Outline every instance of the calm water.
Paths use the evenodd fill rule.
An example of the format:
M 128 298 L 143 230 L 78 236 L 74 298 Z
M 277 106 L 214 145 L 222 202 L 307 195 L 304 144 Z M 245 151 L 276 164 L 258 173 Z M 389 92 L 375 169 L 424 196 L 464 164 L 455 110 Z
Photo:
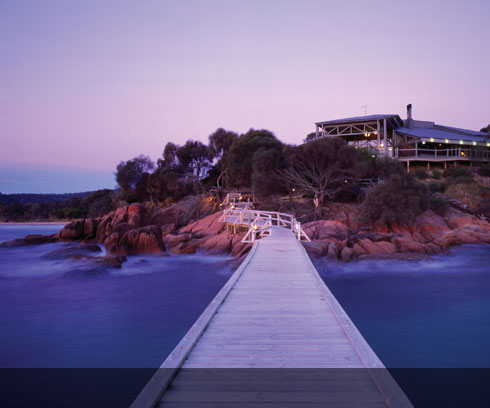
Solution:
M 132 257 L 119 269 L 114 269 L 105 275 L 97 277 L 71 273 L 81 265 L 72 261 L 54 261 L 40 258 L 48 251 L 72 244 L 57 243 L 37 246 L 13 248 L 0 248 L 0 327 L 0 366 L 5 367 L 158 367 L 231 275 L 228 265 L 228 259 L 224 257 L 207 257 L 200 255 L 160 257 Z M 18 236 L 24 236 L 27 232 L 50 233 L 59 230 L 60 226 L 0 226 L 0 242 Z
M 121 368 L 156 367 L 160 364 L 231 275 L 228 258 L 197 255 L 161 257 L 133 257 L 120 268 L 98 277 L 71 274 L 80 265 L 71 261 L 54 261 L 40 258 L 47 252 L 71 244 L 49 244 L 38 246 L 15 248 L 0 248 L 0 367 L 102 367 Z M 490 367 L 490 353 L 488 349 L 490 334 L 490 246 L 467 246 L 454 249 L 453 254 L 428 261 L 415 262 L 387 261 L 365 261 L 344 266 L 322 263 L 316 266 L 329 287 L 386 366 L 391 367 Z M 0 242 L 33 233 L 54 233 L 60 226 L 32 226 L 0 226 Z M 151 372 L 139 378 L 143 385 Z
M 317 267 L 326 283 L 369 343 L 387 367 L 437 367 L 441 368 L 478 367 L 490 367 L 490 249 L 488 245 L 471 245 L 453 248 L 452 255 L 416 262 L 384 261 L 366 261 L 348 264 L 343 267 L 325 264 Z

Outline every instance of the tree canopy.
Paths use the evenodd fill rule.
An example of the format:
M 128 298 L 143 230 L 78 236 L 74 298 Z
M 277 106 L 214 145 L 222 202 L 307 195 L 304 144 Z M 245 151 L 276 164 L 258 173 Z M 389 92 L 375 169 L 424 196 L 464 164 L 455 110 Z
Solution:
M 258 150 L 266 151 L 271 150 L 282 151 L 283 144 L 277 139 L 273 133 L 267 130 L 256 130 L 250 129 L 247 133 L 235 139 L 231 146 L 227 155 L 225 164 L 226 170 L 226 177 L 227 185 L 231 187 L 250 187 L 252 183 L 252 179 L 254 155 Z

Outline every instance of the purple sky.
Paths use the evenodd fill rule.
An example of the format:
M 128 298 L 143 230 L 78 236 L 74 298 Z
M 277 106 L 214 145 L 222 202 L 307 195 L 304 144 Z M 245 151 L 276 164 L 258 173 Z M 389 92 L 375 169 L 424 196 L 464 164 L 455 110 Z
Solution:
M 478 130 L 490 122 L 490 48 L 489 1 L 270 1 L 191 1 L 138 0 L 36 1 L 0 1 L 0 192 L 76 191 L 114 186 L 113 172 L 118 162 L 143 153 L 156 160 L 168 140 L 181 143 L 190 138 L 204 141 L 218 126 L 244 133 L 251 127 L 271 129 L 284 142 L 298 143 L 315 128 L 313 122 L 364 114 L 361 105 L 369 104 L 368 113 L 398 113 L 403 116 L 407 102 L 414 104 L 414 118 Z

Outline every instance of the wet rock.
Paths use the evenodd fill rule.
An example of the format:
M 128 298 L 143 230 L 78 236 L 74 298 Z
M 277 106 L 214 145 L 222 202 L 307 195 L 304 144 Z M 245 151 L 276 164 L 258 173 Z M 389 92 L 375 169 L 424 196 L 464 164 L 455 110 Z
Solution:
M 339 256 L 339 250 L 335 243 L 334 242 L 330 242 L 328 246 L 327 253 L 327 258 L 334 260 L 338 260 Z
M 381 248 L 384 252 L 385 253 L 389 254 L 393 254 L 397 252 L 397 249 L 395 245 L 389 242 L 381 241 L 379 242 L 377 242 L 376 245 Z
M 325 253 L 325 245 L 320 242 L 322 241 L 314 241 L 310 242 L 302 242 L 302 243 L 310 258 L 318 258 L 322 257 Z M 328 247 L 328 242 L 327 244 L 327 249 Z
M 341 252 L 340 255 L 342 262 L 346 263 L 352 260 L 355 255 L 355 253 L 353 249 L 352 248 L 344 247 Z
M 120 239 L 120 235 L 116 232 L 115 232 L 110 235 L 104 240 L 104 246 L 108 254 L 118 255 L 122 255 L 124 256 L 128 255 L 128 251 L 126 247 L 120 244 L 119 239 Z
M 72 221 L 64 226 L 58 235 L 60 240 L 74 240 L 83 239 L 84 235 L 84 219 L 78 219 L 73 221 Z
M 162 238 L 173 232 L 176 228 L 176 224 L 171 223 L 171 224 L 162 225 L 161 228 L 160 226 Z
M 355 254 L 358 255 L 362 255 L 367 253 L 367 251 L 359 245 L 360 244 L 355 243 L 352 248 Z
M 182 242 L 178 244 L 177 245 L 170 248 L 169 251 L 176 254 L 192 254 L 196 252 L 196 248 L 195 247 L 184 242 Z
M 431 210 L 427 210 L 421 215 L 417 217 L 414 222 L 414 230 L 420 233 L 427 241 L 431 241 L 437 238 L 450 229 L 443 218 L 435 213 Z
M 413 252 L 423 254 L 428 252 L 426 245 L 419 243 L 414 241 L 411 237 L 402 236 L 400 237 L 395 237 L 392 239 L 392 243 L 397 246 L 398 252 Z
M 176 235 L 172 234 L 169 234 L 164 237 L 164 242 L 168 247 L 172 247 L 177 245 L 182 242 L 185 242 L 191 239 L 191 234 L 186 233 L 188 234 L 180 234 Z
M 45 254 L 40 257 L 44 259 L 57 260 L 67 259 L 71 258 L 75 256 L 79 256 L 91 254 L 101 252 L 101 248 L 95 244 L 83 244 L 81 245 L 74 245 L 56 249 Z
M 84 220 L 83 229 L 83 238 L 86 240 L 90 240 L 95 238 L 97 230 L 98 220 L 93 218 L 88 218 Z
M 164 252 L 166 248 L 161 236 L 160 226 L 151 225 L 144 227 L 133 229 L 125 233 L 120 240 L 119 243 L 123 248 L 127 249 L 129 255 L 144 254 L 152 254 Z
M 197 236 L 201 237 L 213 235 L 218 235 L 223 232 L 226 228 L 226 224 L 222 222 L 218 222 L 222 214 L 221 212 L 216 212 L 184 227 L 180 231 L 180 233 L 192 233 L 193 236 Z
M 41 235 L 37 234 L 37 235 L 31 234 L 33 235 L 28 235 L 23 238 L 16 239 L 9 241 L 4 242 L 0 244 L 0 247 L 14 247 L 28 245 L 38 245 L 48 243 L 56 242 L 57 238 L 56 234 L 50 235 Z
M 333 238 L 341 241 L 347 238 L 349 231 L 347 225 L 339 221 L 335 220 L 320 220 L 304 224 L 303 229 L 310 239 L 315 240 L 322 240 L 330 238 Z
M 153 225 L 161 226 L 170 224 L 181 225 L 181 222 L 184 216 L 183 209 L 176 205 L 174 205 L 169 207 L 163 208 L 159 210 L 151 217 L 150 222 Z
M 209 237 L 200 241 L 199 248 L 203 249 L 213 254 L 226 253 L 231 252 L 232 246 L 233 234 L 227 231 L 223 232 L 223 233 Z

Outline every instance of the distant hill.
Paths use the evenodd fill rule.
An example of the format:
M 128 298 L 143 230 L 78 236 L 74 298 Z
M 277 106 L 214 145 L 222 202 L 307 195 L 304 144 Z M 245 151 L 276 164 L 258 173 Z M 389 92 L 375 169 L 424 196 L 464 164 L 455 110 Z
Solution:
M 86 192 L 73 193 L 53 194 L 35 194 L 27 193 L 5 194 L 0 193 L 0 204 L 4 204 L 21 203 L 19 204 L 36 203 L 62 202 L 68 199 L 73 198 L 85 198 L 90 195 L 94 191 L 90 191 Z

